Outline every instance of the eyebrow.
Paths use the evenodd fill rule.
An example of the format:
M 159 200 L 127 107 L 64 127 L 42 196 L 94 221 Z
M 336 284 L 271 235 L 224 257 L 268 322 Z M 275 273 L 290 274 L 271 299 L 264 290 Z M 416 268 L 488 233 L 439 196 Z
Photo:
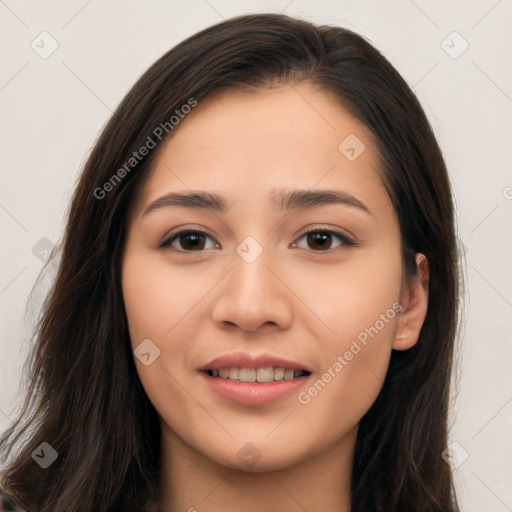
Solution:
M 364 203 L 355 197 L 343 191 L 335 190 L 281 190 L 271 192 L 269 198 L 272 206 L 281 211 L 288 211 L 298 209 L 311 209 L 330 204 L 340 204 L 355 207 L 373 216 L 372 213 Z M 174 206 L 201 209 L 207 209 L 223 213 L 229 209 L 230 205 L 223 196 L 216 193 L 201 191 L 184 191 L 168 193 L 152 202 L 144 211 L 143 216 L 161 208 Z

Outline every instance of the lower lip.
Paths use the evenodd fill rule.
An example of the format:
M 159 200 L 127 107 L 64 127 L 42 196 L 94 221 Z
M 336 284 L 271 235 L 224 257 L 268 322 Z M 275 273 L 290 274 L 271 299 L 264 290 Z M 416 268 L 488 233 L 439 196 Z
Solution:
M 275 401 L 295 391 L 306 383 L 310 375 L 290 380 L 283 380 L 266 383 L 261 383 L 257 382 L 249 383 L 217 377 L 212 377 L 204 372 L 200 372 L 202 376 L 211 387 L 215 391 L 222 396 L 234 402 L 244 405 L 264 405 Z

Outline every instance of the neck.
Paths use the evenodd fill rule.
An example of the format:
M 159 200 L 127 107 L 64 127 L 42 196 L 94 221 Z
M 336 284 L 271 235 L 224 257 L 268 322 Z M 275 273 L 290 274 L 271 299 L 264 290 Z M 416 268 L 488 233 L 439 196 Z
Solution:
M 268 510 L 278 510 L 282 512 L 322 512 L 326 510 L 340 512 L 350 512 L 350 479 L 357 428 L 347 434 L 328 450 L 310 457 L 305 461 L 289 467 L 280 467 L 266 472 L 250 472 L 223 466 L 207 458 L 187 445 L 168 428 L 162 428 L 162 478 L 160 512 L 218 512 L 228 510 L 244 510 L 244 512 L 260 512 Z

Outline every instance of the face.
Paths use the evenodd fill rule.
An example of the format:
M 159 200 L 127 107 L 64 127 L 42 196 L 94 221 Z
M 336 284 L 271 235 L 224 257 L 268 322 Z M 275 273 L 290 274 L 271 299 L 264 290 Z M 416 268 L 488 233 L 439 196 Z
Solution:
M 251 93 L 227 93 L 195 107 L 166 143 L 148 180 L 141 207 L 130 220 L 122 270 L 122 287 L 137 370 L 145 391 L 160 416 L 165 442 L 179 442 L 220 465 L 254 471 L 266 471 L 293 466 L 353 439 L 360 420 L 378 396 L 387 369 L 392 348 L 398 348 L 397 335 L 404 291 L 399 222 L 379 175 L 376 143 L 366 127 L 324 92 L 304 83 Z

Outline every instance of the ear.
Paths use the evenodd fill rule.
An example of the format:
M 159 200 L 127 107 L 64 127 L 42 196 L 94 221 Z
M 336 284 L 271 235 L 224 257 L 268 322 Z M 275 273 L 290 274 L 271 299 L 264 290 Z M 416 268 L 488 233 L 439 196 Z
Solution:
M 397 317 L 397 328 L 392 346 L 396 350 L 407 350 L 416 344 L 419 337 L 420 331 L 426 316 L 428 304 L 429 272 L 428 261 L 423 254 L 417 253 L 415 257 L 416 269 L 416 275 L 404 282 L 401 294 L 401 298 L 400 302 L 402 309 Z

